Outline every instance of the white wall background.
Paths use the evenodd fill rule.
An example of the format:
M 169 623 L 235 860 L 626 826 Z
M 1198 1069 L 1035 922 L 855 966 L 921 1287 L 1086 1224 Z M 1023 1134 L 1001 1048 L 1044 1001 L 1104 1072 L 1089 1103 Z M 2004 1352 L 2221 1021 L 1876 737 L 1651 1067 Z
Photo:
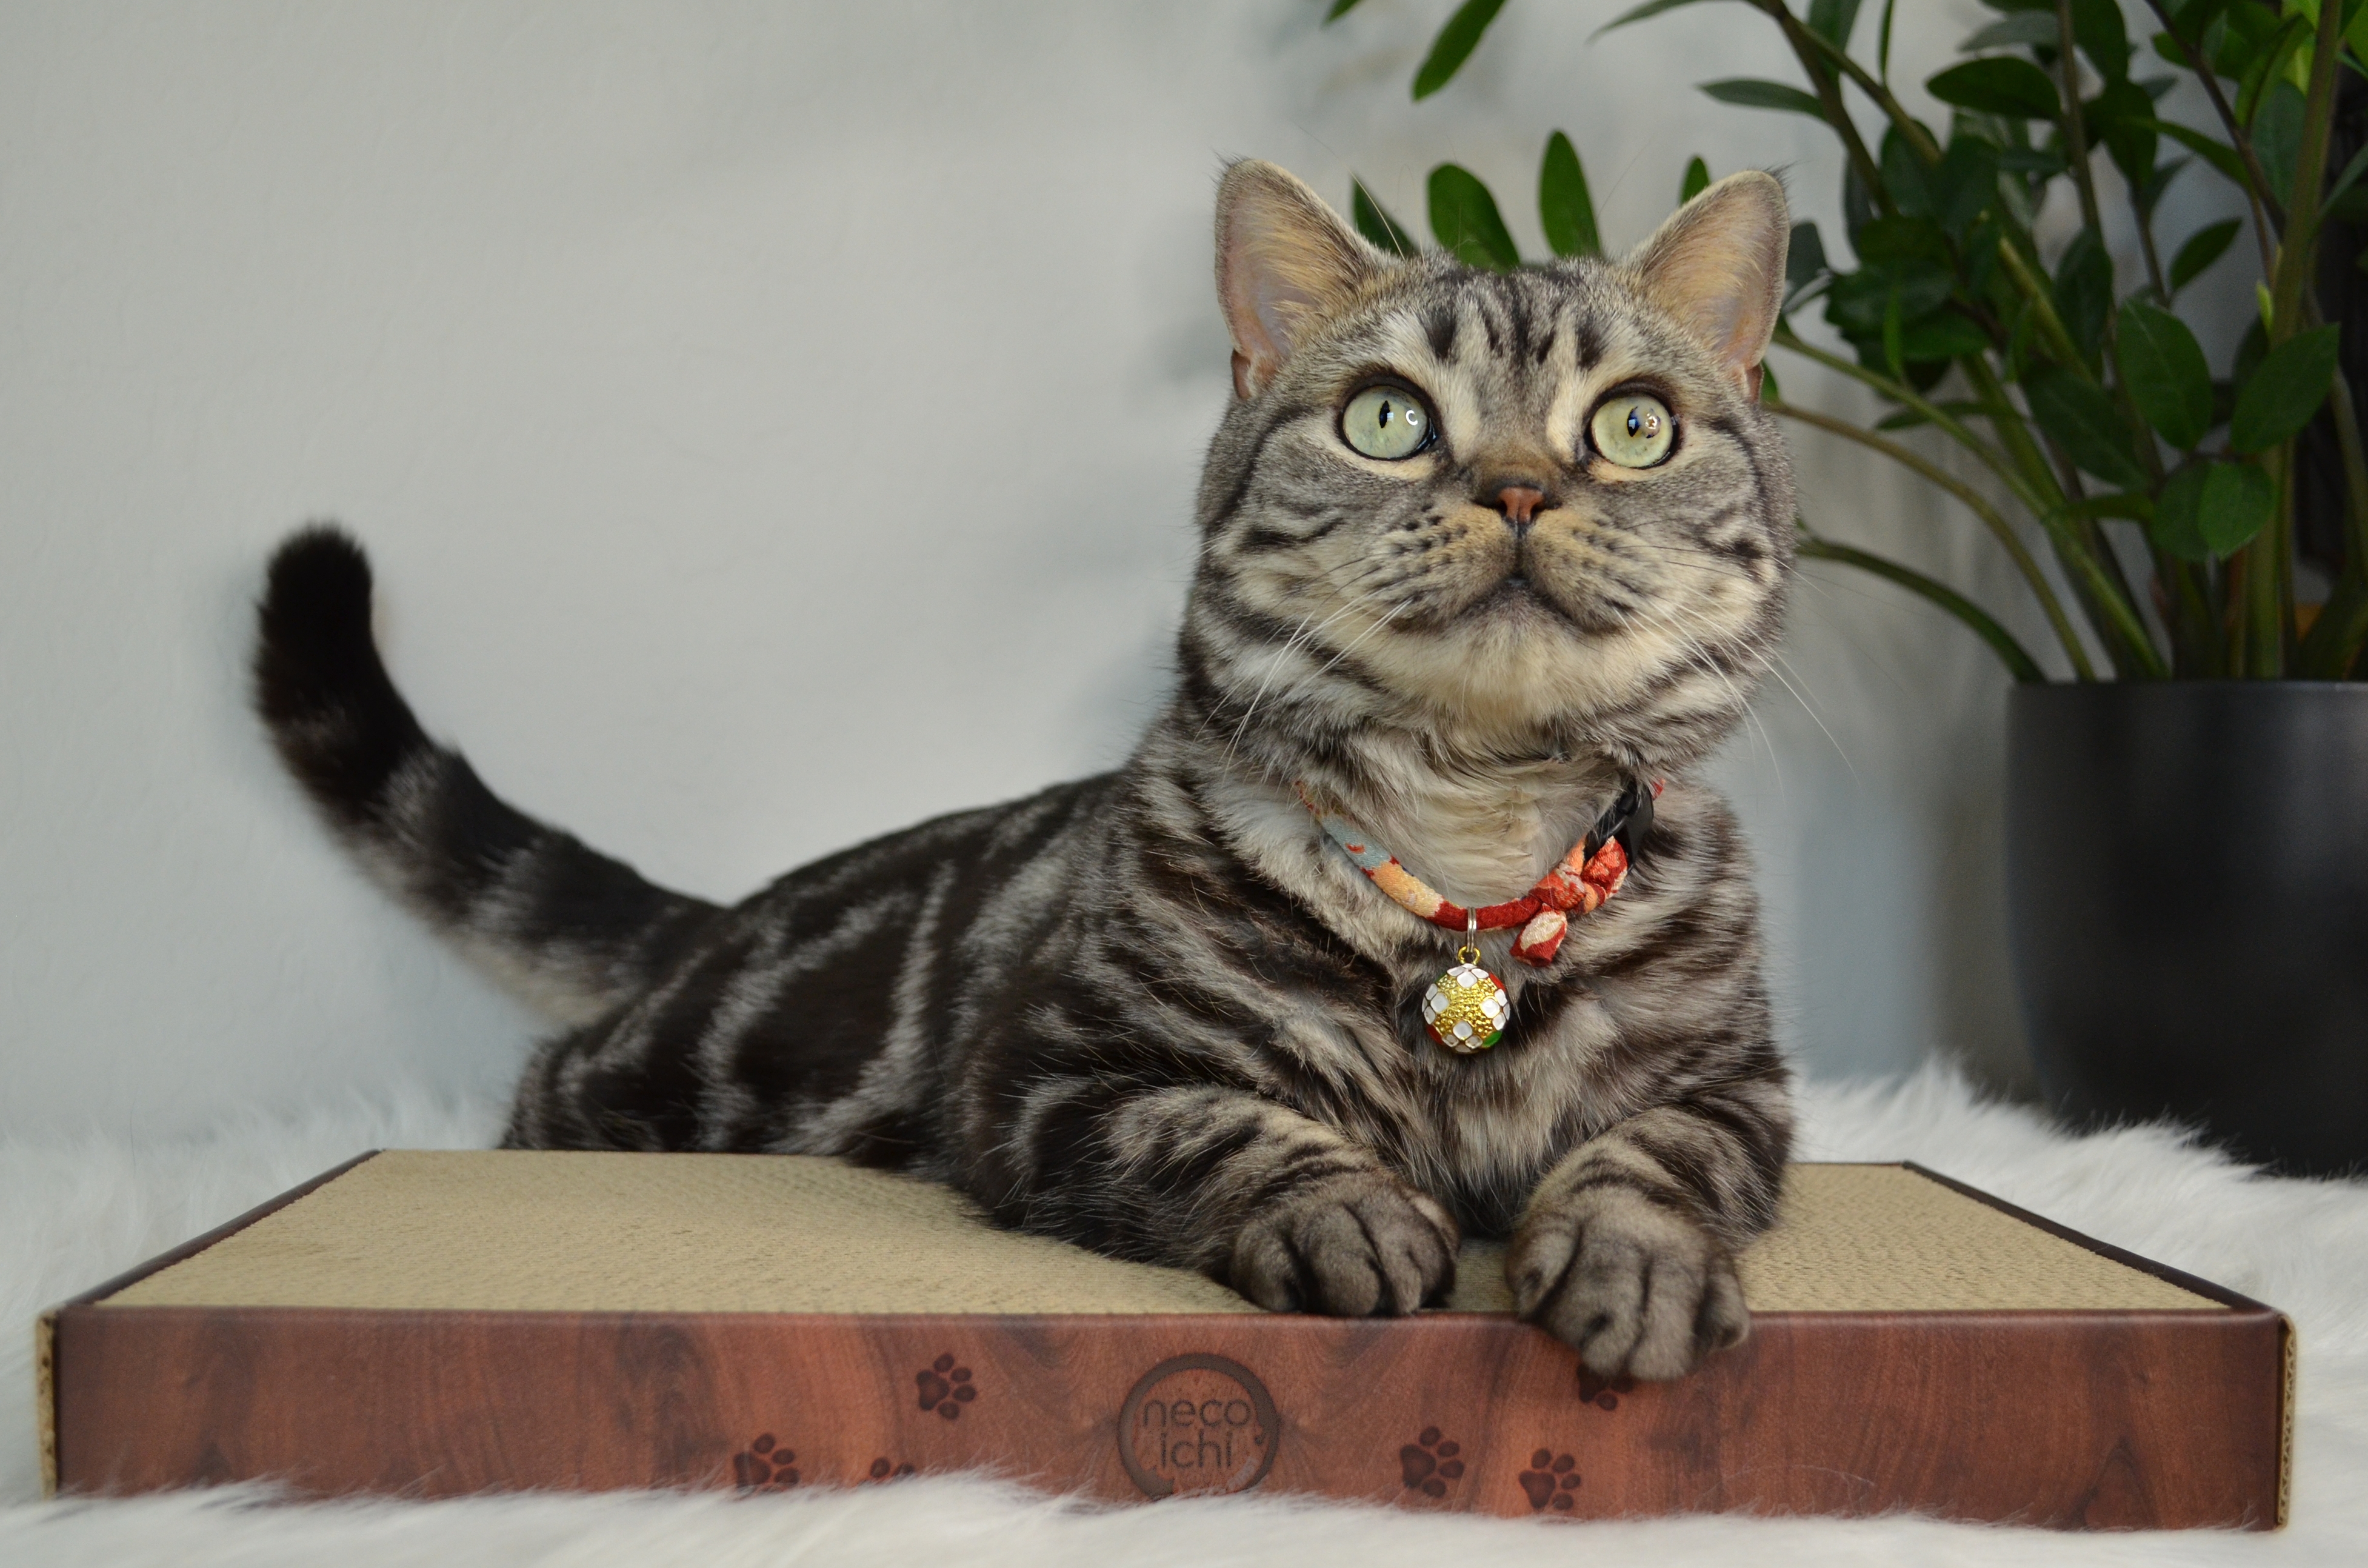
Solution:
M 535 1026 L 385 903 L 333 852 L 244 710 L 242 662 L 261 560 L 304 517 L 342 517 L 375 553 L 388 657 L 419 711 L 506 794 L 670 883 L 723 898 L 856 837 L 1114 763 L 1157 699 L 1190 556 L 1189 505 L 1201 447 L 1227 393 L 1227 347 L 1209 287 L 1208 205 L 1221 157 L 1272 157 L 1344 203 L 1352 168 L 1411 220 L 1430 164 L 1452 155 L 1494 182 L 1526 247 L 1543 249 L 1529 199 L 1546 131 L 1566 128 L 1586 155 L 1609 243 L 1633 244 L 1668 210 L 1684 161 L 1793 168 L 1797 203 L 1836 236 L 1837 151 L 1813 121 L 1711 105 L 1690 84 L 1724 74 L 1793 75 L 1765 24 L 1736 6 L 1700 6 L 1586 45 L 1596 7 L 1516 4 L 1457 85 L 1420 107 L 1404 90 L 1445 0 L 1377 0 L 1327 30 L 1319 0 L 1212 0 L 1191 6 L 757 4 L 6 4 L 0 30 L 0 1128 L 174 1130 L 220 1114 L 404 1081 L 495 1085 L 514 1072 Z M 1779 686 L 1721 762 L 1756 835 L 1792 1048 L 1814 1072 L 1893 1072 L 1945 1049 L 2018 1079 L 1997 858 L 2003 676 L 1970 637 L 1884 586 L 1822 568 L 1804 574 Z M 1903 479 L 1814 434 L 1799 442 L 1804 510 L 1834 533 L 1900 552 L 2012 604 L 2003 568 L 1969 525 Z M 1970 0 L 1907 5 L 1897 74 L 1919 80 L 1986 15 Z M 1846 392 L 1784 367 L 1793 396 L 1849 407 Z

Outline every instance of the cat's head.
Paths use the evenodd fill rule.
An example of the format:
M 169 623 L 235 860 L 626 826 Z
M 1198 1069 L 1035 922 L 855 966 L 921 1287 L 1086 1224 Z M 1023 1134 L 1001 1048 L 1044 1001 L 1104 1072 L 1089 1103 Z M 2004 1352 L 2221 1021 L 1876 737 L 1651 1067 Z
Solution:
M 1702 756 L 1740 716 L 1778 630 L 1794 525 L 1789 462 L 1771 419 L 1759 405 L 1759 365 L 1782 300 L 1789 225 L 1782 188 L 1767 174 L 1736 174 L 1699 195 L 1625 261 L 1566 260 L 1504 274 L 1471 269 L 1437 252 L 1402 260 L 1367 244 L 1302 183 L 1272 165 L 1242 161 L 1225 173 L 1216 210 L 1218 290 L 1234 344 L 1235 400 L 1212 445 L 1201 492 L 1201 560 L 1183 644 L 1186 686 L 1218 725 L 1352 731 L 1373 723 L 1428 732 L 1466 754 L 1579 745 L 1641 769 L 1668 769 Z

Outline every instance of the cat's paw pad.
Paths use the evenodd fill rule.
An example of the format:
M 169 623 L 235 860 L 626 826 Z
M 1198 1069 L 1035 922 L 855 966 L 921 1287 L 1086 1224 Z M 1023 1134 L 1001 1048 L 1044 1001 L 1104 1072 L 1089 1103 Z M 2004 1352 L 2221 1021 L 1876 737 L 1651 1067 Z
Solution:
M 957 1364 L 954 1355 L 945 1354 L 937 1358 L 930 1367 L 915 1374 L 920 1410 L 933 1412 L 949 1421 L 959 1417 L 962 1407 L 978 1398 L 970 1368 Z
M 1626 1376 L 1605 1378 L 1596 1376 L 1582 1363 L 1576 1375 L 1581 1402 L 1607 1412 L 1614 1411 L 1619 1407 L 1621 1396 L 1634 1392 L 1635 1379 Z
M 1587 1188 L 1561 1201 L 1543 1204 L 1525 1218 L 1508 1254 L 1508 1278 L 1519 1313 L 1577 1349 L 1586 1369 L 1601 1380 L 1677 1378 L 1692 1369 L 1706 1354 L 1738 1344 L 1748 1331 L 1748 1316 L 1731 1253 L 1701 1224 L 1622 1187 Z
M 795 1467 L 796 1454 L 789 1449 L 781 1446 L 769 1431 L 755 1437 L 746 1449 L 734 1454 L 733 1463 L 736 1483 L 743 1493 L 785 1490 L 799 1483 L 801 1474 Z
M 1443 1298 L 1452 1284 L 1458 1234 L 1454 1222 L 1436 1201 L 1386 1173 L 1369 1171 L 1334 1176 L 1286 1193 L 1256 1214 L 1235 1240 L 1228 1282 L 1248 1299 L 1273 1311 L 1302 1311 L 1343 1316 L 1399 1315 Z
M 1569 1511 L 1575 1506 L 1573 1494 L 1582 1483 L 1572 1455 L 1566 1453 L 1557 1454 L 1543 1447 L 1531 1454 L 1529 1468 L 1520 1472 L 1518 1480 L 1533 1511 Z
M 1420 1431 L 1416 1442 L 1402 1447 L 1399 1452 L 1402 1477 L 1405 1487 L 1434 1498 L 1443 1498 L 1450 1485 L 1461 1479 L 1465 1470 L 1458 1442 L 1444 1437 L 1440 1427 L 1430 1426 Z

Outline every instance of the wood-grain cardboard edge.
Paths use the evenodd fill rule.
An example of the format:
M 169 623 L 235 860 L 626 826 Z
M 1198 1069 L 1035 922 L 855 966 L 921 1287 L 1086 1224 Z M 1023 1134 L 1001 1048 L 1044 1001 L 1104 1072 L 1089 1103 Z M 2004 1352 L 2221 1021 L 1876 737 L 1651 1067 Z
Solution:
M 2270 1313 L 2277 1319 L 2279 1337 L 2280 1392 L 2280 1462 L 2275 1526 L 2283 1529 L 2290 1515 L 2298 1350 L 2296 1332 L 2291 1319 L 2258 1301 L 2218 1284 L 2089 1236 L 1917 1163 L 1907 1160 L 1902 1167 L 2067 1242 L 2195 1294 L 2241 1312 Z
M 770 1445 L 798 1453 L 801 1483 L 854 1483 L 906 1463 L 924 1472 L 995 1468 L 1042 1485 L 1119 1502 L 1153 1494 L 1127 1467 L 1121 1415 L 1158 1366 L 1193 1356 L 1235 1369 L 1214 1393 L 1278 1408 L 1271 1490 L 1506 1514 L 1526 1514 L 1533 1449 L 1584 1478 L 1572 1517 L 1625 1517 L 1711 1509 L 1844 1515 L 1908 1508 L 1942 1517 L 2073 1528 L 2273 1527 L 2283 1474 L 2274 1312 L 1763 1313 L 1746 1344 L 1677 1383 L 1589 1391 L 1566 1346 L 1497 1315 L 1443 1313 L 1392 1322 L 1235 1315 L 928 1316 L 413 1312 L 336 1308 L 75 1307 L 58 1321 L 60 1478 L 68 1492 L 108 1494 L 271 1477 L 301 1494 L 435 1496 L 510 1488 L 730 1487 Z M 1428 1434 L 1458 1444 L 1468 1481 L 1428 1500 L 1399 1487 L 1400 1459 Z M 152 1396 L 195 1365 L 236 1369 L 163 1405 Z M 968 1394 L 951 1418 L 929 1403 L 933 1367 L 938 1395 Z
M 370 1149 L 317 1175 L 218 1226 L 97 1284 L 41 1313 L 36 1320 L 36 1405 L 43 1496 L 55 1497 L 59 1490 L 58 1450 L 59 1415 L 55 1346 L 59 1318 L 69 1311 L 86 1308 L 165 1268 L 189 1258 L 334 1180 L 381 1152 Z
M 2139 1317 L 2156 1318 L 2155 1329 L 2190 1337 L 2199 1329 L 2214 1339 L 2226 1335 L 2246 1346 L 2238 1359 L 2270 1369 L 2277 1392 L 2272 1411 L 2263 1412 L 2271 1436 L 2264 1465 L 2256 1442 L 2244 1507 L 2218 1517 L 2188 1521 L 2271 1528 L 2284 1524 L 2289 1506 L 2292 1463 L 2294 1344 L 2292 1326 L 2283 1316 L 2241 1296 L 2095 1241 L 1918 1166 L 1920 1174 L 2105 1256 L 2112 1257 L 2226 1305 L 2230 1311 L 2212 1313 L 1919 1313 L 1901 1318 L 1930 1331 L 1945 1320 L 2013 1322 L 2036 1329 L 2043 1320 L 2094 1329 L 2113 1323 L 2132 1328 Z M 306 1309 L 120 1309 L 99 1315 L 93 1304 L 160 1269 L 191 1256 L 320 1187 L 370 1157 L 366 1153 L 332 1169 L 233 1221 L 43 1313 L 36 1331 L 44 1491 L 117 1489 L 100 1473 L 77 1475 L 66 1411 L 76 1372 L 75 1345 L 103 1314 L 125 1323 L 135 1317 L 155 1324 L 158 1313 L 196 1313 L 212 1320 L 217 1332 L 239 1323 L 251 1332 L 265 1317 L 282 1323 L 356 1316 L 375 1320 L 378 1329 L 432 1338 L 471 1314 L 415 1314 L 422 1321 L 404 1324 L 402 1313 L 344 1313 Z M 1041 1333 L 1060 1320 L 891 1318 L 851 1319 L 843 1327 L 924 1329 L 935 1324 L 951 1331 Z M 1249 1324 L 1269 1337 L 1292 1324 L 1366 1338 L 1378 1332 L 1404 1336 L 1405 1325 L 1252 1318 L 1224 1320 L 1235 1330 Z M 1804 1329 L 1812 1319 L 1830 1332 L 1847 1317 L 1869 1318 L 1884 1314 L 1758 1314 L 1754 1333 L 1762 1346 Z M 1520 1346 L 1568 1358 L 1568 1352 L 1536 1332 L 1501 1319 L 1464 1318 L 1462 1322 Z M 501 1320 L 513 1331 L 535 1323 L 594 1324 L 599 1313 L 473 1314 Z M 665 1314 L 640 1314 L 632 1320 L 643 1328 L 665 1328 Z M 1447 1325 L 1462 1314 L 1429 1314 L 1417 1324 Z M 134 1428 L 142 1418 L 137 1408 L 118 1412 Z M 1204 1317 L 1177 1320 L 1199 1327 L 1212 1326 Z M 2182 1352 L 2167 1363 L 2175 1367 L 2192 1358 Z M 205 1479 L 186 1473 L 169 1485 Z M 1682 1391 L 1700 1382 L 1699 1379 L 1671 1387 Z M 2242 1386 L 2226 1392 L 2241 1397 Z M 811 1318 L 800 1329 L 818 1325 Z

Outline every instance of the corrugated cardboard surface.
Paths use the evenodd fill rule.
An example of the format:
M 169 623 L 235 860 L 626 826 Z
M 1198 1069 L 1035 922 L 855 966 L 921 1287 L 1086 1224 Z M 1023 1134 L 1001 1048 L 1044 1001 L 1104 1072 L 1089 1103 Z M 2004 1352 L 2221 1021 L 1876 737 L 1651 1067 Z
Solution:
M 214 1305 L 566 1312 L 1050 1313 L 1236 1312 L 1257 1310 L 1225 1289 L 1190 1272 L 1118 1262 L 1060 1243 L 990 1229 L 953 1192 L 929 1183 L 807 1157 L 583 1153 L 385 1152 L 244 1230 L 107 1298 L 103 1306 Z M 1756 1311 L 2226 1310 L 2214 1302 L 2046 1233 L 1897 1165 L 1795 1165 L 1782 1223 L 1743 1258 L 1747 1297 Z M 1467 1245 L 1452 1306 L 1463 1311 L 1508 1311 L 1500 1246 Z

